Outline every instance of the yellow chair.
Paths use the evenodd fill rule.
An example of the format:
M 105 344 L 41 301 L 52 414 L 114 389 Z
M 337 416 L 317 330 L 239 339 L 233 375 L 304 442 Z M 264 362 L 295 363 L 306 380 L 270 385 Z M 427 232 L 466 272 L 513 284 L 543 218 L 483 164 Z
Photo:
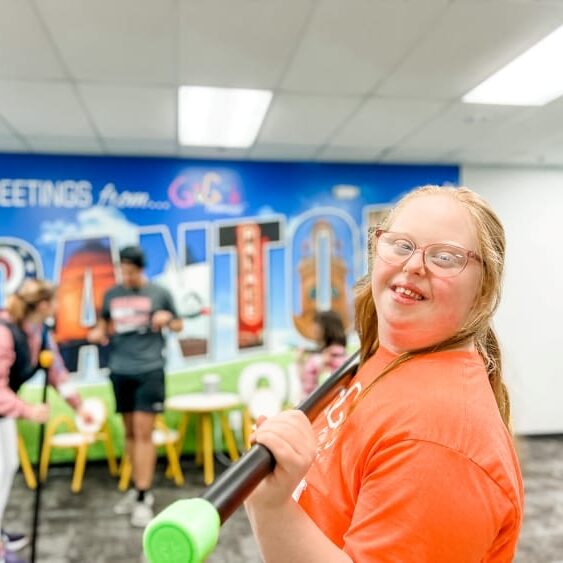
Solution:
M 177 444 L 179 437 L 178 431 L 168 428 L 162 416 L 158 414 L 155 419 L 155 427 L 152 433 L 152 438 L 153 444 L 157 447 L 164 447 L 168 462 L 168 468 L 166 472 L 166 477 L 172 478 L 177 486 L 181 486 L 185 483 L 184 475 L 181 468 L 177 451 Z M 129 488 L 132 472 L 132 465 L 125 451 L 121 459 L 120 473 L 120 479 L 118 485 L 119 490 L 125 491 Z
M 95 442 L 101 441 L 104 445 L 110 474 L 115 477 L 118 473 L 107 417 L 107 412 L 102 402 L 96 399 L 85 399 L 83 406 L 83 410 L 92 414 L 93 421 L 86 422 L 78 416 L 74 419 L 67 415 L 59 415 L 49 422 L 47 426 L 41 454 L 39 476 L 42 482 L 46 480 L 49 466 L 51 450 L 55 448 L 63 448 L 76 450 L 75 463 L 71 487 L 73 494 L 81 491 L 89 446 Z M 58 432 L 61 426 L 66 426 L 67 432 Z
M 32 489 L 36 489 L 37 485 L 35 474 L 33 470 L 24 441 L 22 437 L 18 431 L 18 452 L 21 466 L 24 477 L 25 482 L 28 488 Z

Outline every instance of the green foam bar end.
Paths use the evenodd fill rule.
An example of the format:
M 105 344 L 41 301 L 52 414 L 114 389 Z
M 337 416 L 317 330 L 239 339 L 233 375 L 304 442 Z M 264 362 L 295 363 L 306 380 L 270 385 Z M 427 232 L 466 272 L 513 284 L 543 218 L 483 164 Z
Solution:
M 161 512 L 151 521 L 145 530 L 143 538 L 143 547 L 145 556 L 149 563 L 201 563 L 212 551 L 217 543 L 220 527 L 220 517 L 214 506 L 209 502 L 201 498 L 195 498 L 176 501 Z

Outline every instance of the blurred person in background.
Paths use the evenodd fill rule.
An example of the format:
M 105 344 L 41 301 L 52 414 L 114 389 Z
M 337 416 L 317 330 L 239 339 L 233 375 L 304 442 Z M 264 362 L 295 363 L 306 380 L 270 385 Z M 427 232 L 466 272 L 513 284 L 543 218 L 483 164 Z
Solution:
M 96 327 L 90 331 L 88 338 L 91 343 L 110 344 L 109 364 L 117 411 L 123 415 L 126 443 L 126 453 L 132 464 L 134 486 L 114 508 L 115 513 L 130 515 L 132 526 L 144 528 L 153 517 L 154 496 L 151 491 L 156 461 L 156 451 L 152 441 L 152 434 L 156 414 L 163 412 L 165 396 L 164 352 L 165 346 L 164 330 L 179 332 L 182 328 L 182 320 L 178 317 L 172 297 L 168 290 L 149 281 L 144 274 L 146 260 L 143 250 L 137 246 L 127 246 L 120 251 L 121 283 L 108 290 L 105 295 L 100 319 Z
M 317 348 L 311 352 L 302 352 L 298 361 L 299 373 L 304 395 L 308 395 L 322 383 L 326 377 L 340 367 L 346 358 L 346 348 L 347 340 L 344 326 L 341 317 L 336 311 L 318 311 L 314 318 Z
M 75 387 L 69 380 L 69 375 L 59 354 L 58 349 L 45 322 L 54 315 L 56 304 L 56 290 L 49 282 L 37 279 L 27 279 L 16 292 L 7 298 L 5 309 L 0 312 L 0 524 L 4 513 L 15 473 L 19 465 L 17 449 L 17 436 L 16 419 L 20 418 L 43 424 L 49 419 L 49 408 L 47 404 L 29 404 L 16 395 L 20 387 L 40 369 L 40 355 L 49 350 L 52 354 L 52 362 L 47 371 L 48 382 L 54 386 L 73 409 L 79 410 L 81 406 L 81 399 Z M 2 527 L 2 534 L 0 538 L 0 563 L 21 561 L 9 552 L 23 548 L 28 542 L 28 538 L 22 534 L 6 532 Z M 84 418 L 88 419 L 88 414 L 84 412 Z

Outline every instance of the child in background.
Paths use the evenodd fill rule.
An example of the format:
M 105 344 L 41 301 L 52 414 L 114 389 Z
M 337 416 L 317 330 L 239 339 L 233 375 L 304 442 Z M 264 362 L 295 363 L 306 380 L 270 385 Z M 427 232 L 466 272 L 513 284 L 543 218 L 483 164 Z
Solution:
M 308 395 L 322 383 L 325 377 L 340 367 L 346 358 L 346 338 L 345 329 L 341 317 L 334 311 L 322 311 L 315 314 L 315 322 L 316 338 L 318 349 L 304 357 L 300 365 L 300 375 L 304 396 Z

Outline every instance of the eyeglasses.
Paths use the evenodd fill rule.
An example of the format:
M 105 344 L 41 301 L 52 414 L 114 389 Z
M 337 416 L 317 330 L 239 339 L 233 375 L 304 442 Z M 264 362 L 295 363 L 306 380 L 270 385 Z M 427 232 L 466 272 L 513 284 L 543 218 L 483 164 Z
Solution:
M 481 263 L 481 258 L 474 252 L 457 246 L 443 243 L 435 243 L 422 247 L 418 246 L 404 234 L 391 232 L 381 229 L 376 229 L 375 236 L 377 240 L 376 253 L 386 263 L 397 266 L 406 263 L 419 249 L 423 254 L 425 267 L 434 275 L 444 278 L 458 276 L 465 268 L 469 260 L 473 259 Z

